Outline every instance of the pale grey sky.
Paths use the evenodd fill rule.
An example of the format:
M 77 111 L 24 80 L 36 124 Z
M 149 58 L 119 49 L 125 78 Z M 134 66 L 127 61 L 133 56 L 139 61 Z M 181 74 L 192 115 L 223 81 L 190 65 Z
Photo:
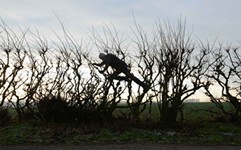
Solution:
M 193 30 L 193 36 L 198 38 L 212 40 L 217 37 L 220 41 L 233 43 L 241 41 L 241 0 L 0 0 L 0 16 L 7 25 L 14 29 L 21 27 L 35 27 L 43 34 L 51 34 L 52 29 L 58 32 L 62 29 L 55 15 L 55 12 L 65 26 L 74 36 L 78 36 L 77 38 L 85 37 L 90 32 L 87 30 L 93 26 L 98 29 L 104 24 L 112 24 L 119 30 L 128 33 L 134 25 L 133 20 L 133 13 L 138 23 L 145 29 L 151 29 L 157 20 L 168 20 L 172 23 L 174 23 L 181 18 L 186 18 L 187 22 L 187 26 L 190 31 Z

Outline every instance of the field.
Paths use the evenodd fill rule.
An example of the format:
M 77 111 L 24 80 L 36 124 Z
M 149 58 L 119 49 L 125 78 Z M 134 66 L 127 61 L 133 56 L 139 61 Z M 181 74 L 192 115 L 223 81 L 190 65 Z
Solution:
M 184 122 L 189 122 L 196 123 L 205 121 L 209 122 L 219 118 L 220 117 L 222 117 L 222 114 L 220 110 L 216 107 L 214 103 L 208 102 L 200 102 L 198 103 L 184 103 L 183 108 L 183 114 Z M 157 122 L 159 119 L 159 112 L 157 104 L 153 103 L 152 107 L 150 112 L 150 106 L 147 106 L 147 107 L 143 113 L 141 115 L 142 120 L 153 120 L 151 121 Z M 231 105 L 227 103 L 223 103 L 223 105 L 226 110 L 230 110 L 232 109 Z
M 184 118 L 183 122 L 174 127 L 162 126 L 162 123 L 158 122 L 158 110 L 156 105 L 154 105 L 150 114 L 148 110 L 142 114 L 140 122 L 127 122 L 119 120 L 115 122 L 102 124 L 66 124 L 46 123 L 35 121 L 27 121 L 20 123 L 13 122 L 8 125 L 0 127 L 0 145 L 13 144 L 70 144 L 93 143 L 127 143 L 131 142 L 162 143 L 190 144 L 193 145 L 206 144 L 214 145 L 212 144 L 231 145 L 241 145 L 241 125 L 237 123 L 222 122 L 218 121 L 218 113 L 210 113 L 213 112 L 219 112 L 213 103 L 184 103 Z M 224 105 L 228 110 L 229 108 L 228 104 Z

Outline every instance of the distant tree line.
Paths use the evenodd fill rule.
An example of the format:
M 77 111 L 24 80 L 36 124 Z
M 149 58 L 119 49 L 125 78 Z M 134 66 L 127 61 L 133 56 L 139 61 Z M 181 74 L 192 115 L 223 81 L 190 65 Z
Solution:
M 13 32 L 3 21 L 0 26 L 0 113 L 1 124 L 8 118 L 6 108 L 10 107 L 15 109 L 18 121 L 22 121 L 28 119 L 34 119 L 49 122 L 82 122 L 86 123 L 109 122 L 121 117 L 130 120 L 138 121 L 142 112 L 151 106 L 153 102 L 156 102 L 159 110 L 160 122 L 165 123 L 176 123 L 183 120 L 183 105 L 184 101 L 201 89 L 205 90 L 205 93 L 230 121 L 234 121 L 240 119 L 241 107 L 241 56 L 239 47 L 222 45 L 217 46 L 200 42 L 193 41 L 191 35 L 187 34 L 185 22 L 180 21 L 176 26 L 157 24 L 151 34 L 146 32 L 135 22 L 134 38 L 127 38 L 115 29 L 107 26 L 103 28 L 103 32 L 91 31 L 91 42 L 93 46 L 87 46 L 75 40 L 63 27 L 64 38 L 57 36 L 59 42 L 53 44 L 49 44 L 50 40 L 42 36 L 37 32 L 30 32 L 28 29 L 22 30 L 20 36 Z M 148 90 L 143 90 L 142 87 L 131 80 L 123 77 L 119 79 L 110 80 L 110 76 L 116 71 L 112 68 L 109 68 L 103 72 L 103 68 L 92 64 L 99 62 L 98 58 L 91 54 L 94 51 L 89 51 L 92 47 L 102 53 L 111 53 L 115 55 L 120 59 L 128 64 L 130 71 L 148 86 Z M 215 86 L 221 89 L 219 98 L 212 92 L 211 87 Z M 119 108 L 125 108 L 127 113 L 120 113 L 121 116 L 115 116 L 114 113 Z M 222 102 L 228 102 L 234 110 L 230 111 L 225 110 Z

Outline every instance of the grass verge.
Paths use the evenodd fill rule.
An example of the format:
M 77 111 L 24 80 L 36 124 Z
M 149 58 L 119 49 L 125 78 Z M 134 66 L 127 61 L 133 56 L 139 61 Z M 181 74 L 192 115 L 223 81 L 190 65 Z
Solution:
M 122 127 L 115 125 L 80 125 L 76 126 L 65 124 L 36 124 L 30 123 L 12 124 L 4 127 L 0 127 L 0 141 L 1 145 L 16 144 L 70 144 L 93 143 L 123 143 L 130 142 L 165 143 L 188 144 L 211 144 L 234 145 L 241 145 L 241 130 L 240 126 L 235 125 L 226 123 L 219 123 L 209 123 L 194 125 L 184 125 L 187 127 L 181 127 L 178 129 L 171 129 L 151 128 L 153 129 L 146 128 L 126 127 Z
M 157 106 L 154 105 L 152 113 L 144 112 L 141 117 L 143 121 L 137 122 L 126 122 L 125 120 L 112 123 L 101 124 L 66 124 L 46 123 L 34 121 L 30 122 L 12 123 L 4 126 L 0 126 L 0 145 L 19 144 L 70 144 L 93 143 L 121 143 L 132 142 L 163 143 L 168 144 L 172 143 L 181 144 L 204 144 L 241 145 L 241 125 L 237 123 L 219 122 L 212 117 L 215 115 L 219 114 L 217 108 L 211 103 L 199 103 L 195 104 L 184 104 L 184 123 L 174 128 L 169 128 L 158 122 L 158 111 Z M 211 115 L 209 111 L 204 110 L 210 110 L 218 112 Z

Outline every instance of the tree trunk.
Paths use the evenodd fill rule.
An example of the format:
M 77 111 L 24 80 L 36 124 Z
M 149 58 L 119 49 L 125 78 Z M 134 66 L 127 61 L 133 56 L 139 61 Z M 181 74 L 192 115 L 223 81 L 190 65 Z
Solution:
M 174 125 L 177 121 L 178 110 L 177 112 L 177 110 L 171 107 L 169 108 L 163 109 L 161 112 L 161 117 L 160 119 L 162 123 L 164 123 L 171 124 L 169 123 L 173 124 L 174 122 Z
M 163 102 L 162 106 L 160 119 L 162 123 L 174 124 L 177 123 L 177 119 L 179 111 L 183 108 L 181 107 L 182 103 L 183 102 L 178 99 L 173 99 L 172 102 L 171 107 L 170 104 L 169 105 L 168 101 Z

